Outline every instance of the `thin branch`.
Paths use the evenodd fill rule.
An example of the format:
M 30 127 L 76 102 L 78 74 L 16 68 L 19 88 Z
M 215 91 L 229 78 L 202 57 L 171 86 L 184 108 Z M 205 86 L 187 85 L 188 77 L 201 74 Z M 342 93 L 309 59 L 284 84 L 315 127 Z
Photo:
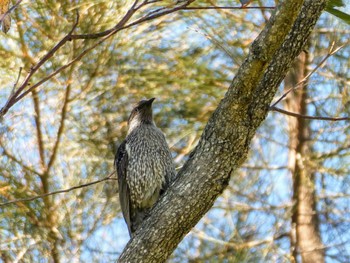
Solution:
M 346 199 L 350 198 L 350 192 L 349 194 L 345 193 L 329 193 L 327 194 L 321 194 L 318 196 L 316 197 L 319 199 L 333 199 L 344 198 L 348 198 Z
M 227 247 L 231 247 L 231 248 L 239 250 L 244 249 L 256 247 L 265 244 L 271 243 L 275 241 L 289 236 L 287 233 L 283 233 L 272 236 L 262 240 L 256 240 L 250 241 L 243 243 L 236 243 L 229 241 L 225 241 L 211 237 L 206 234 L 202 231 L 198 231 L 194 230 L 194 235 L 196 236 L 200 239 L 204 240 Z
M 163 12 L 157 13 L 153 15 L 151 15 L 147 14 L 147 15 L 125 26 L 124 28 L 128 28 L 138 24 L 140 24 L 147 21 L 152 20 L 159 17 L 182 10 L 190 4 L 196 0 L 189 0 L 183 3 L 183 4 L 170 9 L 168 9 Z
M 20 66 L 18 74 L 17 79 L 14 84 L 9 97 L 6 102 L 4 106 L 4 108 L 7 108 L 12 97 L 13 96 L 14 96 L 15 91 L 20 78 L 21 74 L 23 68 L 21 67 Z M 1 118 L 4 116 L 0 114 L 0 120 L 1 122 Z
M 43 175 L 37 171 L 26 165 L 20 160 L 15 157 L 15 156 L 8 152 L 0 140 L 0 145 L 2 148 L 2 154 L 6 156 L 13 161 L 18 164 L 24 169 L 30 172 L 39 176 Z
M 121 30 L 126 29 L 131 27 L 156 18 L 181 10 L 186 7 L 190 4 L 196 0 L 188 0 L 182 4 L 173 8 L 169 9 L 164 10 L 166 11 L 153 14 L 155 11 L 154 11 L 151 12 L 129 24 L 125 25 L 126 23 L 136 11 L 140 9 L 145 6 L 155 2 L 156 1 L 148 1 L 150 2 L 145 1 L 135 8 L 135 2 L 134 4 L 120 22 L 112 28 L 102 32 L 90 34 L 71 35 L 71 39 L 94 39 L 110 35 L 113 35 Z M 159 8 L 161 9 L 155 10 L 158 11 L 165 9 L 163 8 Z
M 182 4 L 173 8 L 166 10 L 163 12 L 155 14 L 151 16 L 147 15 L 138 19 L 132 23 L 126 24 L 137 10 L 149 3 L 145 1 L 136 7 L 138 0 L 136 0 L 133 5 L 124 16 L 113 28 L 103 32 L 91 34 L 81 35 L 74 35 L 72 34 L 78 23 L 78 18 L 71 31 L 32 68 L 19 88 L 10 98 L 8 103 L 0 110 L 0 117 L 4 116 L 12 106 L 20 100 L 34 89 L 41 85 L 74 63 L 78 61 L 88 53 L 95 48 L 104 42 L 104 41 L 117 33 L 122 30 L 162 16 L 178 11 L 195 1 L 196 0 L 189 0 Z M 92 39 L 99 38 L 102 37 L 101 39 L 89 48 L 85 50 L 76 57 L 69 62 L 47 76 L 25 91 L 23 91 L 28 85 L 29 81 L 36 71 L 49 59 L 68 41 L 79 39 Z
M 289 88 L 276 102 L 275 101 L 271 107 L 272 108 L 274 107 L 281 101 L 292 91 L 300 87 L 306 83 L 311 76 L 324 64 L 326 60 L 337 52 L 342 48 L 346 45 L 345 44 L 340 46 L 335 49 L 334 48 L 334 42 L 333 42 L 328 52 L 328 53 L 314 69 L 298 83 L 293 87 Z
M 252 9 L 267 9 L 272 10 L 276 8 L 272 6 L 260 6 L 262 7 L 254 6 L 248 6 L 244 7 L 240 6 L 241 7 L 223 6 L 198 6 L 196 7 L 185 7 L 181 9 L 184 10 L 211 10 L 215 9 L 232 10 Z
M 29 81 L 36 71 L 62 47 L 67 41 L 71 41 L 74 38 L 72 34 L 78 24 L 79 20 L 79 15 L 77 12 L 77 18 L 70 32 L 53 48 L 32 68 L 19 88 L 10 98 L 8 103 L 0 110 L 0 117 L 4 116 L 12 106 L 37 87 L 41 85 L 56 75 L 60 72 L 74 63 L 78 61 L 90 51 L 99 45 L 107 39 L 122 29 L 124 24 L 129 20 L 134 13 L 136 9 L 131 8 L 113 30 L 98 42 L 82 52 L 82 53 L 65 65 L 61 67 L 29 88 L 27 91 L 23 92 L 27 85 L 28 85 Z M 139 2 L 136 0 L 133 5 L 133 7 Z
M 103 182 L 109 180 L 113 180 L 115 179 L 111 177 L 116 173 L 114 171 L 107 176 L 101 179 L 87 183 L 79 185 L 66 189 L 59 190 L 36 196 L 27 198 L 17 199 L 6 202 L 0 203 L 0 207 L 15 203 L 22 202 L 26 202 L 31 201 L 53 195 L 70 192 L 71 191 L 89 186 Z
M 34 109 L 35 113 L 34 116 L 36 132 L 37 137 L 38 151 L 39 153 L 41 166 L 43 172 L 45 169 L 45 148 L 43 140 L 43 135 L 41 127 L 42 126 L 41 121 L 41 113 L 40 108 L 38 95 L 36 90 L 32 90 L 32 94 Z
M 68 84 L 66 89 L 65 96 L 62 109 L 61 112 L 61 117 L 59 126 L 55 142 L 48 164 L 46 168 L 46 172 L 49 172 L 50 168 L 51 168 L 56 158 L 56 153 L 57 155 L 58 148 L 61 138 L 64 128 L 65 121 L 67 113 L 67 109 L 70 91 L 71 89 L 71 84 Z
M 33 90 L 32 95 L 33 104 L 34 108 L 34 117 L 36 134 L 37 144 L 37 150 L 39 154 L 39 160 L 41 167 L 42 174 L 40 176 L 43 182 L 44 175 L 43 171 L 45 170 L 45 146 L 43 140 L 42 126 L 41 121 L 41 117 L 40 102 L 36 90 Z M 21 27 L 18 27 L 19 37 L 22 53 L 32 60 L 29 55 L 27 43 L 28 42 L 24 40 L 24 35 L 23 31 Z M 24 62 L 26 67 L 31 64 L 26 59 Z M 15 94 L 15 90 L 11 93 Z
M 244 169 L 257 170 L 281 170 L 288 169 L 288 167 L 286 166 L 255 166 L 247 164 L 244 164 L 240 167 Z
M 113 35 L 123 29 L 124 29 L 124 25 L 127 23 L 137 10 L 138 10 L 143 6 L 147 4 L 145 1 L 136 8 L 138 1 L 136 0 L 131 7 L 120 21 L 112 28 L 101 32 L 89 34 L 85 34 L 71 35 L 71 39 L 73 40 L 78 39 L 95 39 L 103 37 L 107 37 L 107 38 Z
M 64 100 L 61 112 L 61 117 L 59 127 L 57 133 L 56 139 L 52 151 L 48 164 L 46 168 L 46 172 L 49 173 L 50 170 L 56 158 L 56 157 L 62 134 L 63 134 L 67 112 L 68 105 L 70 101 L 69 99 L 70 95 L 72 78 L 74 67 L 71 67 L 70 69 L 68 82 L 69 82 L 66 88 L 65 94 L 64 96 Z M 74 47 L 75 49 L 75 45 L 73 45 Z M 74 53 L 73 51 L 73 55 L 74 57 Z
M 117 32 L 111 32 L 110 34 L 106 36 L 90 47 L 86 49 L 82 52 L 76 57 L 66 64 L 50 74 L 46 77 L 41 80 L 34 85 L 30 87 L 27 91 L 24 92 L 16 98 L 15 98 L 13 103 L 11 106 L 16 103 L 37 87 L 38 87 L 62 71 L 81 59 L 82 58 L 88 53 L 102 43 L 107 39 L 116 33 Z M 1 110 L 0 113 L 1 115 Z
M 234 56 L 223 44 L 214 37 L 213 37 L 208 34 L 204 32 L 200 32 L 200 30 L 195 28 L 187 27 L 191 30 L 193 30 L 197 33 L 202 35 L 206 38 L 216 46 L 217 46 L 223 50 L 230 58 L 233 58 Z
M 315 116 L 311 116 L 299 114 L 292 112 L 287 111 L 273 106 L 274 107 L 270 107 L 270 110 L 278 112 L 285 114 L 289 116 L 294 116 L 292 117 L 300 118 L 316 120 L 334 121 L 341 121 L 350 120 L 350 117 L 327 117 Z
M 77 12 L 77 17 L 75 22 L 72 28 L 69 33 L 50 50 L 36 65 L 32 67 L 24 80 L 20 86 L 10 97 L 7 104 L 0 110 L 0 117 L 4 116 L 6 114 L 10 107 L 11 107 L 18 101 L 16 100 L 23 91 L 29 84 L 29 81 L 38 69 L 56 53 L 66 42 L 71 40 L 71 36 L 73 32 L 77 26 L 79 21 L 79 15 Z M 31 88 L 30 91 L 32 90 Z
M 11 95 L 14 94 L 15 90 L 20 78 L 21 74 L 23 68 L 21 67 L 20 66 L 17 78 L 13 86 L 13 88 L 11 92 Z
M 347 151 L 350 149 L 350 142 L 344 144 L 344 142 L 342 142 L 340 146 L 339 146 L 335 149 L 330 151 L 316 154 L 314 158 L 318 160 L 331 158 L 336 156 L 336 157 L 340 158 L 342 156 L 341 152 L 344 151 L 345 151 L 345 155 L 350 155 L 350 152 Z

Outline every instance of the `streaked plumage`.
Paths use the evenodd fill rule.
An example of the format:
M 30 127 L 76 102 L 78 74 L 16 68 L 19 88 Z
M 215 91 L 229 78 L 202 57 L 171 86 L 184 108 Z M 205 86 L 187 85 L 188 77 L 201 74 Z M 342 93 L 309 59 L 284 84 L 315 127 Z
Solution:
M 118 175 L 119 193 L 119 198 L 124 218 L 128 226 L 130 237 L 135 232 L 149 211 L 159 198 L 161 194 L 167 187 L 175 175 L 175 170 L 172 161 L 172 157 L 164 136 L 160 129 L 158 129 L 154 123 L 152 113 L 152 105 L 153 99 L 140 101 L 133 109 L 128 120 L 129 130 L 126 138 L 119 147 L 115 159 L 115 164 Z

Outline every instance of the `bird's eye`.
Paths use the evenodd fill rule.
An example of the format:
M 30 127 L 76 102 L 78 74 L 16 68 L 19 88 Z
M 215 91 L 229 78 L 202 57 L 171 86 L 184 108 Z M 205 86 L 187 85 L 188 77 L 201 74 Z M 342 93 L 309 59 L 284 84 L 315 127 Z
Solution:
M 135 107 L 133 110 L 134 114 L 138 114 L 140 111 L 140 107 Z

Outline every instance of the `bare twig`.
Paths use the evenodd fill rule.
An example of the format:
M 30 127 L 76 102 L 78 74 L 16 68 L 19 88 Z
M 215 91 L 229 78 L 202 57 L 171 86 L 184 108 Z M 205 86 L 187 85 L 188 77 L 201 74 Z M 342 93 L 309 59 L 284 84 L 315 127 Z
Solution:
M 14 96 L 15 91 L 20 78 L 21 74 L 23 68 L 21 66 L 18 73 L 17 80 L 15 82 L 11 91 L 11 93 L 4 106 L 4 108 L 7 108 L 11 98 L 13 97 L 11 96 Z M 0 114 L 0 121 L 2 116 L 4 116 Z
M 0 203 L 0 207 L 3 206 L 15 203 L 22 202 L 26 202 L 31 201 L 53 195 L 63 193 L 69 192 L 74 190 L 82 188 L 96 184 L 109 180 L 113 180 L 112 175 L 116 174 L 115 173 L 114 171 L 107 176 L 101 179 L 87 183 L 79 185 L 66 189 L 59 190 L 36 196 L 27 198 L 17 199 L 6 202 Z
M 113 31 L 108 35 L 103 38 L 90 47 L 86 49 L 82 52 L 76 57 L 66 64 L 56 70 L 32 86 L 26 91 L 21 94 L 16 98 L 14 100 L 12 105 L 11 106 L 16 103 L 37 87 L 38 87 L 55 76 L 62 71 L 81 59 L 82 58 L 88 53 L 92 50 L 94 49 L 110 37 L 116 33 Z M 0 117 L 1 115 L 1 110 L 0 112 Z
M 72 40 L 79 39 L 95 39 L 103 37 L 107 37 L 106 39 L 115 34 L 121 30 L 125 28 L 124 26 L 130 19 L 134 14 L 135 12 L 148 3 L 146 2 L 141 3 L 137 8 L 136 6 L 139 0 L 136 0 L 131 7 L 120 21 L 112 28 L 101 32 L 89 34 L 84 34 L 72 35 L 71 38 Z
M 8 101 L 0 111 L 0 116 L 4 116 L 12 106 L 29 93 L 65 69 L 78 61 L 88 53 L 106 40 L 120 31 L 159 17 L 182 10 L 203 9 L 202 7 L 187 7 L 196 0 L 189 0 L 179 5 L 172 8 L 165 8 L 162 12 L 150 13 L 128 24 L 127 23 L 134 14 L 137 11 L 143 7 L 157 1 L 144 1 L 138 5 L 139 0 L 135 0 L 132 6 L 120 21 L 111 29 L 99 33 L 74 35 L 73 32 L 78 24 L 79 18 L 79 14 L 73 26 L 71 31 L 60 41 L 34 66 L 30 70 L 30 71 L 18 89 L 10 97 Z M 24 91 L 28 87 L 29 81 L 39 68 L 55 54 L 68 41 L 80 39 L 96 39 L 101 38 L 98 42 L 85 50 L 80 54 L 69 62 L 53 72 Z M 207 7 L 206 9 L 224 9 L 229 7 Z M 262 8 L 275 8 L 273 7 L 259 7 Z M 237 8 L 230 7 L 232 9 L 239 9 Z M 255 7 L 246 7 L 250 9 Z
M 241 6 L 237 7 L 227 6 L 198 6 L 196 7 L 185 7 L 181 9 L 184 10 L 210 10 L 214 9 L 233 10 L 250 9 L 268 9 L 272 10 L 276 8 L 272 6 L 247 6 L 243 7 Z
M 40 108 L 38 95 L 36 90 L 32 90 L 32 94 L 34 109 L 35 115 L 34 113 L 35 126 L 37 138 L 37 144 L 40 160 L 40 161 L 41 166 L 43 173 L 45 169 L 45 147 L 43 139 L 42 127 L 41 120 L 41 112 Z M 41 177 L 39 178 L 45 177 L 45 176 L 44 172 Z
M 243 249 L 256 247 L 261 245 L 271 243 L 275 241 L 289 236 L 287 235 L 289 234 L 285 233 L 277 234 L 275 235 L 262 240 L 258 240 L 250 241 L 243 243 L 237 243 L 229 241 L 225 241 L 209 236 L 205 233 L 203 231 L 199 231 L 195 229 L 194 230 L 194 235 L 203 240 L 207 240 L 207 241 L 221 245 L 226 247 L 230 247 L 238 250 Z
M 258 166 L 246 164 L 244 164 L 240 167 L 244 169 L 257 170 L 284 170 L 289 168 L 286 166 Z
M 170 9 L 166 9 L 165 11 L 153 14 L 154 15 L 150 15 L 148 14 L 133 22 L 125 26 L 124 28 L 128 28 L 138 24 L 140 24 L 147 21 L 152 20 L 159 17 L 172 13 L 182 10 L 196 0 L 188 0 L 182 4 L 178 6 L 176 6 Z
M 37 171 L 29 166 L 25 165 L 24 162 L 16 158 L 15 156 L 8 152 L 1 142 L 1 139 L 0 141 L 0 145 L 2 149 L 2 155 L 7 157 L 13 161 L 14 162 L 18 164 L 24 169 L 30 172 L 39 176 L 41 176 L 41 173 Z
M 330 193 L 326 194 L 322 194 L 316 197 L 319 199 L 333 199 L 344 198 L 348 198 L 346 199 L 350 198 L 350 194 L 346 193 Z
M 6 114 L 10 107 L 12 107 L 18 100 L 24 89 L 29 85 L 29 81 L 38 69 L 56 53 L 66 42 L 71 40 L 71 36 L 73 32 L 77 26 L 79 21 L 79 15 L 77 12 L 77 17 L 75 22 L 70 32 L 49 51 L 36 65 L 32 67 L 24 80 L 20 86 L 10 97 L 7 104 L 0 110 L 0 117 L 4 116 Z M 28 90 L 32 92 L 32 87 Z M 26 92 L 27 95 L 30 92 Z
M 74 66 L 73 65 L 70 69 L 69 73 L 68 84 L 65 92 L 63 105 L 61 111 L 61 115 L 59 127 L 57 133 L 56 139 L 53 147 L 51 155 L 48 160 L 49 160 L 46 169 L 46 171 L 48 174 L 55 161 L 62 135 L 64 130 L 66 117 L 67 115 L 67 110 L 70 100 L 69 100 L 71 89 L 72 78 L 74 70 Z M 75 45 L 73 44 L 74 48 L 73 55 L 74 58 Z
M 201 32 L 199 29 L 188 27 L 190 30 L 194 30 L 196 33 L 200 34 L 206 38 L 215 45 L 219 47 L 221 49 L 231 58 L 235 57 L 234 56 L 223 44 L 214 37 L 213 37 L 208 34 L 204 32 Z
M 15 90 L 20 78 L 21 73 L 23 68 L 21 67 L 20 66 L 19 70 L 16 82 L 14 84 L 13 88 L 11 92 L 11 95 L 14 94 Z
M 294 116 L 292 117 L 300 118 L 316 120 L 333 121 L 339 121 L 350 120 L 350 117 L 330 117 L 312 116 L 304 115 L 291 112 L 278 108 L 274 106 L 270 107 L 270 110 L 279 112 L 285 114 L 289 116 Z
M 296 85 L 293 87 L 289 89 L 275 102 L 273 104 L 271 107 L 272 108 L 274 107 L 281 101 L 292 91 L 299 88 L 300 87 L 305 84 L 312 75 L 324 64 L 326 60 L 337 52 L 346 45 L 342 45 L 334 49 L 334 42 L 333 42 L 327 54 L 315 68 Z
M 162 12 L 149 16 L 149 14 L 142 17 L 133 22 L 126 24 L 134 14 L 138 10 L 142 7 L 151 3 L 153 1 L 144 1 L 137 6 L 139 1 L 135 0 L 132 6 L 120 21 L 111 29 L 99 33 L 80 35 L 74 35 L 72 34 L 78 23 L 78 19 L 69 33 L 52 49 L 34 66 L 30 70 L 30 71 L 16 92 L 10 96 L 8 103 L 0 110 L 0 117 L 4 116 L 12 106 L 33 90 L 47 81 L 74 63 L 78 61 L 92 50 L 101 44 L 107 39 L 114 35 L 119 31 L 168 14 L 181 10 L 196 0 L 189 0 L 176 7 L 168 9 Z M 69 62 L 53 72 L 29 88 L 25 92 L 24 90 L 28 85 L 29 81 L 37 70 L 49 59 L 68 41 L 79 39 L 95 39 L 97 38 L 101 38 L 100 40 L 85 50 Z

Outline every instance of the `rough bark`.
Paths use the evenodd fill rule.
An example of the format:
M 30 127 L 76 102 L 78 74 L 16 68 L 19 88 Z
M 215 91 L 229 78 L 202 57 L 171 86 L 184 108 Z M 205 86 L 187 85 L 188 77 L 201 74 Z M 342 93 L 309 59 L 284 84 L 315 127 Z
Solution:
M 316 1 L 310 0 L 306 1 L 298 0 L 290 0 L 280 3 L 264 29 L 252 45 L 248 56 L 230 85 L 228 91 L 209 121 L 196 148 L 178 175 L 176 180 L 157 204 L 150 215 L 136 232 L 134 238 L 128 243 L 118 262 L 164 262 L 170 255 L 182 239 L 200 219 L 212 206 L 215 200 L 227 186 L 230 176 L 246 158 L 251 140 L 257 129 L 268 113 L 270 103 L 293 60 L 300 52 L 325 5 L 325 0 Z
M 303 263 L 321 263 L 325 261 L 324 256 L 324 250 L 318 226 L 318 215 L 316 211 L 316 202 L 314 180 L 314 174 L 309 164 L 308 159 L 310 152 L 310 136 L 309 121 L 305 119 L 292 117 L 288 116 L 289 138 L 289 168 L 293 177 L 293 200 L 295 205 L 292 217 L 292 261 L 297 262 L 299 252 Z M 291 72 L 286 76 L 285 85 L 286 90 L 297 86 L 304 78 L 307 74 L 308 55 L 302 52 L 293 65 Z M 288 96 L 285 102 L 286 110 L 303 115 L 307 115 L 307 90 L 306 86 L 297 89 Z

